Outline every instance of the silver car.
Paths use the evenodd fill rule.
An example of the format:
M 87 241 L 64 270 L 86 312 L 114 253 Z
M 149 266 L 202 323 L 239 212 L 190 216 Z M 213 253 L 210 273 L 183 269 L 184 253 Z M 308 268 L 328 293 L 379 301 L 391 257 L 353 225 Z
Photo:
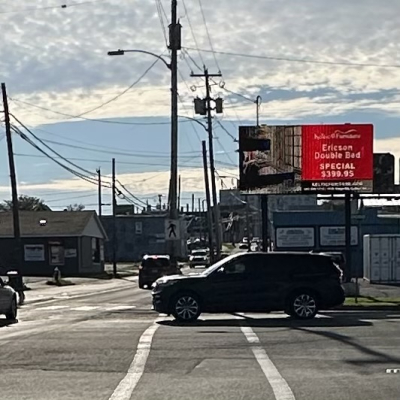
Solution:
M 16 320 L 17 316 L 17 296 L 15 291 L 10 286 L 6 285 L 0 277 L 0 315 L 5 314 L 7 320 Z

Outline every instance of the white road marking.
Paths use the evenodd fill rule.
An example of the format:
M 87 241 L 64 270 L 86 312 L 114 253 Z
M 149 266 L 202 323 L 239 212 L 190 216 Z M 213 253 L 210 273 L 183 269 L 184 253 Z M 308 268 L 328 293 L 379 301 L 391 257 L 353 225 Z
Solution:
M 122 305 L 118 305 L 116 306 L 110 307 L 106 307 L 106 311 L 121 311 L 128 310 L 136 308 L 136 306 Z
M 99 307 L 97 306 L 82 306 L 78 307 L 71 307 L 70 310 L 75 311 L 93 311 L 99 309 Z
M 54 306 L 49 306 L 43 307 L 39 307 L 38 310 L 49 310 L 49 311 L 62 309 L 69 308 L 69 306 L 64 305 L 60 305 L 56 306 L 56 305 Z
M 276 400 L 295 400 L 295 397 L 291 389 L 286 381 L 279 372 L 268 356 L 266 352 L 260 344 L 260 340 L 251 327 L 247 326 L 241 326 L 241 330 L 244 335 L 249 343 L 252 344 L 251 349 L 256 359 L 273 390 Z
M 110 400 L 129 400 L 144 371 L 145 367 L 150 351 L 152 342 L 154 335 L 158 328 L 157 319 L 142 335 L 139 340 L 136 353 L 125 377 L 120 382 L 109 399 Z

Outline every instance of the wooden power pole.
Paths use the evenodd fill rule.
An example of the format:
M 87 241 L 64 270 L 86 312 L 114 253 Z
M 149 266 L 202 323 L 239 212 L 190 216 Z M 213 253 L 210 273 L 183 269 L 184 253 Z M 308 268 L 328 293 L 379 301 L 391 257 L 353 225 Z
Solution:
M 6 134 L 7 142 L 8 154 L 10 177 L 11 182 L 12 198 L 13 227 L 14 232 L 16 259 L 17 263 L 21 264 L 23 259 L 22 256 L 21 235 L 20 228 L 19 211 L 19 207 L 16 176 L 14 158 L 13 147 L 11 133 L 11 128 L 8 101 L 5 82 L 1 84 L 5 122 Z M 23 265 L 18 265 L 19 269 Z

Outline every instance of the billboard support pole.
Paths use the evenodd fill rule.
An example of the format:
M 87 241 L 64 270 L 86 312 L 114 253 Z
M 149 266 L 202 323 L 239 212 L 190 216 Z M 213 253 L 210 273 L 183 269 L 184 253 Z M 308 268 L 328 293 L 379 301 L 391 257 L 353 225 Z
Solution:
M 346 265 L 345 278 L 346 282 L 350 282 L 353 274 L 352 267 L 352 262 L 351 257 L 352 259 L 351 248 L 351 192 L 345 194 L 345 245 Z
M 266 252 L 268 251 L 268 239 L 269 234 L 268 229 L 269 225 L 268 210 L 268 198 L 266 194 L 262 194 L 261 197 L 262 220 L 262 239 L 263 251 Z

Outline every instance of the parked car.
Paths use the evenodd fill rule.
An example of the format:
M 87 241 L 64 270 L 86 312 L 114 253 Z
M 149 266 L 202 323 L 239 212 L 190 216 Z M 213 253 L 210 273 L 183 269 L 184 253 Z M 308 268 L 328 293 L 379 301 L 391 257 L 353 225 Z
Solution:
M 198 250 L 193 250 L 189 258 L 189 266 L 190 268 L 194 268 L 197 266 L 209 266 L 210 262 L 210 257 L 209 250 L 207 249 L 202 249 Z
M 17 317 L 17 296 L 15 291 L 10 286 L 6 285 L 0 277 L 0 314 L 5 314 L 7 320 L 15 320 Z
M 199 274 L 189 276 L 167 277 L 157 280 L 153 285 L 153 309 L 161 313 L 171 314 L 179 321 L 188 322 L 196 320 L 202 312 L 218 313 L 283 311 L 296 318 L 303 319 L 313 318 L 319 311 L 337 306 L 344 302 L 344 292 L 340 281 L 341 271 L 332 261 L 330 257 L 316 254 L 289 252 L 269 253 L 241 253 L 230 256 L 218 262 Z
M 240 248 L 238 249 L 244 250 L 249 248 L 249 243 L 247 242 L 241 242 L 238 247 Z
M 145 255 L 142 260 L 141 264 L 139 268 L 138 286 L 142 289 L 146 286 L 149 290 L 153 282 L 154 282 L 161 277 L 170 275 L 181 274 L 180 268 L 172 266 L 168 255 Z

